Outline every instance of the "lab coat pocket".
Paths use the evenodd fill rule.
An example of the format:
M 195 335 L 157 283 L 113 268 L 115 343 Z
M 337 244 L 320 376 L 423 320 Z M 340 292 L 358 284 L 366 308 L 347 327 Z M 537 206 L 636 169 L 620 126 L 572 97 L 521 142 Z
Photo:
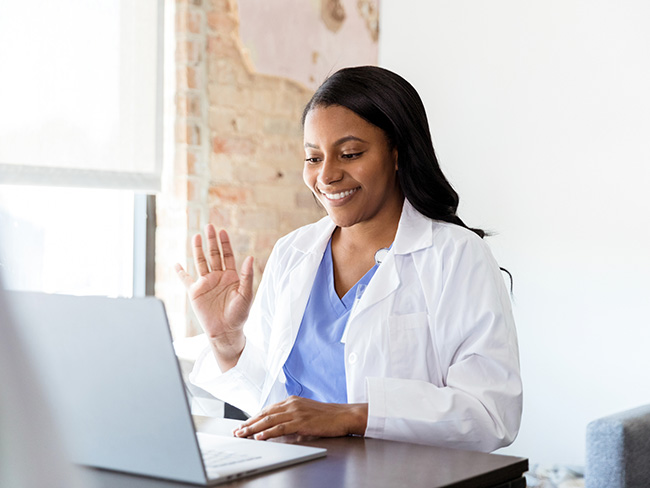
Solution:
M 392 377 L 427 380 L 428 376 L 428 365 L 432 348 L 428 325 L 428 314 L 423 312 L 390 316 L 388 320 L 389 332 L 389 343 L 392 372 Z

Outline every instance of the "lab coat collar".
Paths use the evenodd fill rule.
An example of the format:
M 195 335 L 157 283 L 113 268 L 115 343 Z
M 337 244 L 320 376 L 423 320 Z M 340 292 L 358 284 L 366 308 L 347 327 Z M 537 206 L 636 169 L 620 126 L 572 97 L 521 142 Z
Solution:
M 405 199 L 395 239 L 392 250 L 394 254 L 400 255 L 407 254 L 426 248 L 431 247 L 433 242 L 433 231 L 432 221 L 417 211 L 407 199 Z
M 396 254 L 408 254 L 431 246 L 433 241 L 431 220 L 418 212 L 406 198 L 405 198 L 392 251 Z M 311 232 L 303 232 L 297 236 L 293 243 L 294 248 L 304 253 L 314 254 L 322 256 L 329 240 L 336 227 L 332 220 L 327 216 L 314 224 Z
M 432 221 L 421 214 L 405 199 L 394 243 L 390 251 L 382 262 L 362 297 L 351 312 L 343 337 L 341 342 L 345 342 L 349 333 L 355 333 L 357 317 L 377 303 L 389 297 L 398 289 L 401 280 L 396 261 L 396 256 L 408 254 L 431 246 L 433 241 Z
M 298 234 L 292 243 L 292 246 L 299 251 L 306 254 L 314 254 L 318 256 L 322 256 L 327 246 L 329 240 L 336 227 L 333 221 L 327 215 L 320 220 L 300 230 Z

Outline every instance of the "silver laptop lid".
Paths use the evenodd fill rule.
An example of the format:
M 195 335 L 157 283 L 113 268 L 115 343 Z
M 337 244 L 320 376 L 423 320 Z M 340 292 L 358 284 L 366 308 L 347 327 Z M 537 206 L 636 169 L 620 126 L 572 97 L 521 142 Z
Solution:
M 58 420 L 67 439 L 74 462 L 85 465 L 200 484 L 207 483 L 177 361 L 174 354 L 169 330 L 163 304 L 156 298 L 119 299 L 100 297 L 80 297 L 29 292 L 7 292 L 6 297 L 20 322 L 20 331 L 39 371 Z

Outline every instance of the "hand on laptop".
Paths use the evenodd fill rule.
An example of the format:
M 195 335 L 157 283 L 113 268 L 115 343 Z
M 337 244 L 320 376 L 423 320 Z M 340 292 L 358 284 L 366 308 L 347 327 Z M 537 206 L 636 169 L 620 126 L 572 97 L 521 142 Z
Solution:
M 335 437 L 344 436 L 352 434 L 363 435 L 366 429 L 368 413 L 368 404 L 340 404 L 324 403 L 295 396 L 291 396 L 285 400 L 268 407 L 249 419 L 232 433 L 237 437 L 250 437 L 260 440 L 264 440 L 276 437 L 296 434 L 302 436 Z
M 234 256 L 227 232 L 222 229 L 218 234 L 211 223 L 204 228 L 208 247 L 207 258 L 204 252 L 201 234 L 196 234 L 193 238 L 193 250 L 194 262 L 198 276 L 195 281 L 177 262 L 174 269 L 185 286 L 193 309 L 211 344 L 221 370 L 225 371 L 235 366 L 245 344 L 245 338 L 242 329 L 251 307 L 253 296 L 253 258 L 249 256 L 243 262 L 240 275 L 238 275 Z

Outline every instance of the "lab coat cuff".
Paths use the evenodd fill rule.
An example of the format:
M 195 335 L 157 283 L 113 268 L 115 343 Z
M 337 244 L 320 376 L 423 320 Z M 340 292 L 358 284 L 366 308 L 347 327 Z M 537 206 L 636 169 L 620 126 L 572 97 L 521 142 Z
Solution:
M 368 402 L 368 418 L 365 436 L 372 438 L 383 438 L 385 434 L 385 425 L 387 408 L 385 394 L 385 389 L 383 386 L 383 379 L 376 377 L 370 377 L 366 379 L 366 390 Z
M 221 372 L 210 346 L 203 350 L 197 359 L 193 369 L 189 376 L 191 383 L 203 389 L 219 399 L 236 406 L 248 413 L 257 411 L 259 407 L 260 397 L 266 374 L 266 370 L 262 361 L 263 353 L 248 340 L 236 366 L 225 372 Z

